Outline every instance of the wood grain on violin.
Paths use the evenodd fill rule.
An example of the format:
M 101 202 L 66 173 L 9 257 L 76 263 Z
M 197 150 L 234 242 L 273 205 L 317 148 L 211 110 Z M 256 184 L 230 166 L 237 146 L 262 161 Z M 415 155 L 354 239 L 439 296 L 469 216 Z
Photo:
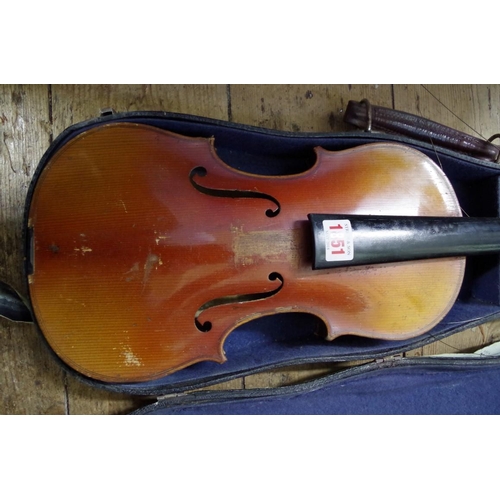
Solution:
M 404 339 L 423 333 L 440 321 L 455 301 L 462 282 L 465 260 L 461 257 L 312 271 L 312 237 L 307 217 L 309 213 L 335 213 L 436 216 L 461 216 L 456 196 L 441 170 L 426 156 L 410 148 L 392 144 L 368 145 L 337 153 L 316 148 L 317 162 L 309 171 L 289 176 L 258 176 L 233 169 L 219 160 L 212 140 L 184 137 L 148 126 L 124 123 L 100 126 L 78 135 L 55 153 L 41 173 L 33 191 L 28 221 L 32 232 L 32 269 L 28 283 L 37 324 L 56 353 L 71 367 L 89 377 L 111 382 L 141 381 L 159 377 L 202 360 L 224 361 L 223 340 L 239 325 L 264 315 L 292 312 L 311 313 L 323 319 L 329 340 L 345 334 L 388 339 Z

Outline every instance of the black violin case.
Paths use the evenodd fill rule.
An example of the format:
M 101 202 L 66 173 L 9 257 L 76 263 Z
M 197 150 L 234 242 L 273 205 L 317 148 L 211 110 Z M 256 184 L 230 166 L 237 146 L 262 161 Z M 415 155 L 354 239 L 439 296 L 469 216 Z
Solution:
M 447 316 L 429 332 L 413 339 L 401 341 L 382 341 L 351 336 L 343 337 L 328 343 L 314 333 L 322 328 L 320 319 L 304 314 L 289 313 L 260 318 L 243 325 L 230 334 L 224 344 L 227 359 L 226 363 L 201 362 L 160 379 L 137 383 L 111 384 L 88 379 L 66 367 L 76 377 L 93 386 L 123 393 L 158 397 L 158 402 L 137 412 L 143 414 L 158 413 L 167 414 L 190 413 L 342 414 L 495 413 L 500 412 L 500 355 L 488 353 L 471 357 L 435 358 L 403 358 L 402 353 L 445 338 L 455 333 L 500 318 L 500 269 L 498 255 L 467 258 L 466 276 L 458 299 Z M 33 183 L 50 157 L 65 143 L 83 131 L 104 123 L 119 122 L 143 123 L 191 137 L 214 137 L 217 153 L 223 161 L 235 168 L 259 174 L 278 175 L 298 173 L 311 167 L 316 159 L 313 147 L 320 146 L 329 150 L 341 150 L 372 142 L 396 141 L 420 150 L 441 166 L 454 188 L 463 209 L 469 216 L 499 217 L 499 166 L 491 161 L 480 160 L 440 147 L 395 135 L 358 131 L 331 134 L 280 132 L 193 116 L 159 112 L 132 112 L 119 114 L 108 112 L 97 118 L 70 127 L 55 140 L 40 162 Z M 301 365 L 332 363 L 357 360 L 363 364 L 307 383 L 273 389 L 218 391 L 199 390 L 213 384 L 268 370 Z

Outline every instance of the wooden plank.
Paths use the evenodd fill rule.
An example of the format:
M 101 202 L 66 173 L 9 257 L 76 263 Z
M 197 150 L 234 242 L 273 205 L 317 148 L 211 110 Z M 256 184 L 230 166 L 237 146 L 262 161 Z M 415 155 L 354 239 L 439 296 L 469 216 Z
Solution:
M 110 108 L 118 112 L 131 111 L 165 111 L 192 114 L 224 120 L 228 120 L 227 89 L 226 85 L 52 85 L 52 109 L 54 133 L 54 137 L 59 134 L 66 128 L 75 123 L 99 116 L 100 110 Z
M 300 365 L 295 367 L 285 368 L 263 372 L 245 377 L 244 382 L 244 388 L 247 389 L 271 387 L 281 387 L 310 381 L 363 363 L 364 362 L 338 362 L 336 363 L 324 363 Z
M 365 97 L 386 106 L 392 106 L 392 99 L 391 86 L 373 85 L 230 85 L 231 117 L 233 121 L 273 129 L 300 132 L 332 132 L 345 131 L 347 127 L 343 122 L 343 115 L 349 99 L 360 100 Z
M 27 293 L 24 279 L 22 250 L 23 246 L 22 233 L 24 205 L 31 178 L 40 158 L 49 145 L 51 130 L 48 102 L 48 86 L 1 85 L 0 90 L 0 278 L 10 284 L 23 295 Z M 51 356 L 32 325 L 14 324 L 0 317 L 0 414 L 64 414 L 66 410 L 66 399 L 63 373 Z
M 469 134 L 487 139 L 500 131 L 500 85 L 395 85 L 394 90 L 394 107 L 430 119 Z
M 404 356 L 427 356 L 441 354 L 466 353 L 472 353 L 483 347 L 491 344 L 500 341 L 500 321 L 486 323 L 474 328 L 465 330 L 417 349 L 409 351 Z

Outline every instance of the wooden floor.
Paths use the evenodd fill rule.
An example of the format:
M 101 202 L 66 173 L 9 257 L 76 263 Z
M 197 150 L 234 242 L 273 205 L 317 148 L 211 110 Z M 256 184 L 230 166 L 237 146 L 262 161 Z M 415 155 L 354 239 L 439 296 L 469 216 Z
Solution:
M 368 98 L 372 103 L 421 115 L 470 134 L 486 138 L 500 132 L 500 85 L 309 85 L 131 85 L 95 86 L 40 85 L 36 86 L 0 85 L 0 278 L 24 293 L 21 254 L 22 217 L 25 199 L 31 178 L 41 157 L 54 138 L 70 125 L 97 116 L 101 108 L 112 108 L 117 111 L 154 110 L 188 113 L 280 130 L 333 132 L 350 130 L 342 121 L 347 101 Z M 59 367 L 32 326 L 13 324 L 0 317 L 0 414 L 125 414 L 145 404 L 149 400 L 119 395 L 91 388 L 75 380 Z M 500 324 L 491 323 L 450 337 L 445 340 L 405 354 L 412 357 L 445 352 L 470 351 L 500 339 Z M 319 368 L 308 367 L 256 375 L 222 384 L 218 388 L 245 388 L 288 384 L 335 370 L 340 366 L 324 366 Z

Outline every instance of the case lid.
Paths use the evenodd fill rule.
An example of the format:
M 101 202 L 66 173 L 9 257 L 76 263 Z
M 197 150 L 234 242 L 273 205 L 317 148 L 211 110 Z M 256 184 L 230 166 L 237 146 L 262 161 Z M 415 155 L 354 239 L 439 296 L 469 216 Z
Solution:
M 402 414 L 429 414 L 433 415 L 470 414 L 498 414 L 500 410 L 500 342 L 474 354 L 447 357 L 441 356 L 422 358 L 403 358 L 390 362 L 377 362 L 358 367 L 305 384 L 272 390 L 206 391 L 178 397 L 161 399 L 156 403 L 139 410 L 135 414 L 162 415 L 198 414 L 243 414 L 247 415 L 262 414 L 329 414 L 340 415 L 381 414 L 385 415 Z

